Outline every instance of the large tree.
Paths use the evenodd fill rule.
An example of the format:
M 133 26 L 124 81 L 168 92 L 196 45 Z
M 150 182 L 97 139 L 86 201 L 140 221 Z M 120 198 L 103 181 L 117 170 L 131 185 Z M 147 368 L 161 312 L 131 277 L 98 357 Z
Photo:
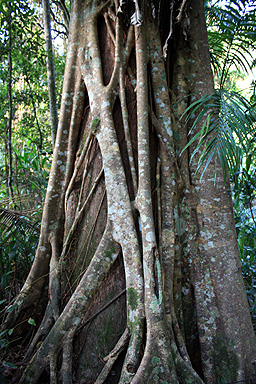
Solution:
M 255 377 L 256 345 L 241 273 L 232 209 L 229 182 L 224 182 L 218 157 L 212 160 L 200 181 L 196 172 L 198 157 L 190 159 L 193 147 L 180 154 L 189 140 L 189 127 L 184 114 L 191 103 L 214 90 L 209 54 L 203 4 L 203 0 L 163 1 L 134 1 L 73 0 L 72 5 L 70 31 L 60 116 L 53 161 L 43 215 L 39 245 L 30 273 L 6 320 L 5 327 L 13 330 L 15 335 L 26 335 L 30 326 L 32 338 L 25 338 L 24 344 L 28 346 L 19 384 L 61 383 L 214 383 L 247 380 Z M 34 321 L 37 325 L 36 333 L 32 332 Z

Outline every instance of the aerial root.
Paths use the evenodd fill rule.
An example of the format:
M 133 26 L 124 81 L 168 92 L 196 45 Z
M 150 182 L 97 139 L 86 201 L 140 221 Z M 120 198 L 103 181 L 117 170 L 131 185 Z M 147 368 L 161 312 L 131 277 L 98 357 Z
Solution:
M 73 342 L 73 337 L 79 326 L 89 305 L 91 299 L 101 284 L 104 278 L 116 259 L 120 251 L 120 247 L 117 243 L 113 241 L 112 234 L 112 227 L 110 222 L 108 222 L 101 240 L 91 262 L 83 276 L 78 286 L 61 314 L 49 332 L 41 345 L 26 367 L 20 380 L 19 384 L 36 384 L 46 367 L 50 364 L 50 380 L 51 384 L 57 384 L 57 363 L 60 350 L 63 355 L 63 367 L 62 371 L 64 378 L 62 383 L 71 383 L 65 376 L 66 371 L 70 371 L 69 375 L 73 375 L 71 367 L 72 363 L 68 356 L 72 354 Z M 106 250 L 110 252 L 109 257 L 104 257 Z M 98 270 L 97 278 L 95 278 L 94 270 Z M 69 364 L 69 368 L 65 368 Z
M 115 37 L 115 33 L 113 31 L 109 21 L 109 17 L 111 17 L 109 10 L 107 14 L 107 11 L 104 15 L 104 17 L 107 29 L 108 32 L 114 45 L 116 45 L 115 43 L 116 41 Z
M 142 347 L 142 342 L 144 326 L 144 317 L 138 318 L 138 324 L 133 326 L 130 330 L 131 335 L 128 348 L 123 366 L 120 381 L 123 384 L 127 384 L 131 383 L 140 363 L 141 355 L 140 355 Z
M 49 299 L 51 306 L 52 314 L 55 321 L 57 321 L 58 318 L 60 314 L 60 305 L 61 289 L 60 282 L 59 259 L 59 249 L 56 238 L 52 239 L 51 238 L 50 244 L 51 242 L 52 252 L 50 261 L 49 278 Z
M 182 380 L 178 382 L 184 382 L 184 380 L 188 380 L 185 382 L 191 382 L 192 379 L 193 384 L 203 384 L 202 380 L 193 368 L 185 346 L 184 340 L 178 325 L 177 319 L 175 314 L 174 319 L 166 320 L 169 324 L 168 328 L 170 341 L 171 350 L 173 351 L 175 370 L 177 374 L 178 379 Z
M 84 145 L 80 154 L 79 160 L 77 163 L 73 172 L 73 174 L 70 181 L 65 194 L 65 205 L 64 203 L 65 212 L 66 214 L 67 209 L 67 205 L 68 199 L 71 193 L 73 187 L 75 183 L 76 178 L 81 167 L 84 161 L 86 155 L 90 148 L 92 141 L 92 132 L 90 131 L 85 144 Z
M 172 305 L 171 309 L 172 315 L 170 321 L 168 318 L 171 315 L 167 315 L 167 319 L 168 322 L 170 327 L 172 327 L 174 338 L 176 340 L 176 344 L 180 355 L 184 361 L 190 365 L 191 365 L 191 363 L 186 347 L 185 341 L 179 326 L 176 314 Z
M 126 329 L 114 348 L 110 353 L 109 355 L 108 355 L 103 359 L 106 363 L 96 380 L 94 384 L 103 384 L 112 368 L 114 363 L 117 359 L 120 354 L 128 344 L 129 340 L 130 337 L 128 328 L 126 328 Z
M 184 12 L 187 1 L 188 0 L 183 0 L 181 5 L 179 9 L 178 10 L 178 16 L 176 18 L 176 22 L 179 23 L 181 22 L 183 13 Z
M 77 329 L 71 329 L 70 331 L 65 338 L 63 342 L 63 356 L 61 370 L 62 384 L 70 384 L 72 381 L 72 362 L 73 344 L 73 340 L 76 330 Z
M 146 344 L 144 354 L 139 367 L 133 380 L 131 384 L 137 384 L 150 383 L 154 381 L 156 373 L 157 371 L 158 379 L 161 380 L 170 382 L 173 384 L 177 384 L 179 383 L 176 372 L 173 356 L 165 352 L 170 350 L 170 342 L 163 322 L 157 324 L 150 324 L 150 319 L 148 319 L 148 324 L 149 328 L 147 334 Z
M 50 372 L 50 383 L 53 384 L 58 384 L 57 369 L 57 365 L 58 355 L 54 348 L 54 350 L 49 353 Z

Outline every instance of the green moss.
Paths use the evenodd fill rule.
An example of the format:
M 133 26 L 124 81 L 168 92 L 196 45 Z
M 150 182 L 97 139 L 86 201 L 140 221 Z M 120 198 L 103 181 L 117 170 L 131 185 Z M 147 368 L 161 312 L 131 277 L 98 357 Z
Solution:
M 92 133 L 96 133 L 98 127 L 100 123 L 100 119 L 96 118 L 95 117 L 92 121 L 91 125 L 91 129 Z
M 235 381 L 237 378 L 237 373 L 239 368 L 239 364 L 238 359 L 236 355 L 230 348 L 230 343 L 228 339 L 222 334 L 218 334 L 215 338 L 213 342 L 213 349 L 211 357 L 211 361 L 213 365 L 213 369 L 216 376 L 216 380 L 219 382 L 224 381 L 226 382 L 231 381 Z
M 105 258 L 111 258 L 113 254 L 115 251 L 115 247 L 113 246 L 105 250 L 104 254 Z
M 180 236 L 185 232 L 186 228 L 186 221 L 181 217 L 177 217 L 175 223 L 176 234 Z
M 155 356 L 152 358 L 152 365 L 155 366 L 158 364 L 160 364 L 161 361 L 159 357 Z
M 153 382 L 161 384 L 171 384 L 170 382 L 165 380 L 165 378 L 166 374 L 165 369 L 161 363 L 161 361 L 158 357 L 154 356 L 151 361 L 153 366 L 154 366 L 153 371 L 151 366 L 150 382 L 151 383 L 153 379 Z
M 127 294 L 128 303 L 133 311 L 134 310 L 137 308 L 139 296 L 137 292 L 134 288 L 130 287 L 129 289 L 128 287 Z
M 201 384 L 202 382 L 199 376 L 197 377 L 192 373 L 188 366 L 184 361 L 180 360 L 176 362 L 176 370 L 179 384 Z

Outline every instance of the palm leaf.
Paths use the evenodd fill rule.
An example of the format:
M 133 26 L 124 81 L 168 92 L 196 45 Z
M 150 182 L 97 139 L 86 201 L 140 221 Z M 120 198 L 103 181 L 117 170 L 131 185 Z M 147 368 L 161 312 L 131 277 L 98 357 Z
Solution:
M 231 67 L 235 66 L 237 70 L 241 70 L 248 72 L 251 66 L 253 60 L 252 51 L 256 46 L 256 13 L 255 6 L 255 1 L 232 1 L 224 3 L 220 1 L 212 5 L 206 7 L 206 15 L 208 27 L 208 36 L 212 62 L 214 72 L 220 77 L 220 87 L 223 88 Z
M 227 167 L 230 169 L 236 169 L 241 162 L 241 154 L 245 152 L 248 146 L 252 136 L 254 136 L 256 127 L 256 111 L 244 97 L 237 93 L 223 90 L 217 90 L 212 94 L 201 98 L 190 105 L 182 117 L 186 114 L 186 122 L 188 123 L 192 121 L 192 125 L 189 134 L 193 136 L 181 152 L 181 155 L 192 143 L 197 144 L 192 154 L 190 161 L 201 150 L 198 162 L 197 171 L 203 166 L 202 176 L 216 154 L 219 157 L 225 182 L 227 174 Z
M 17 207 L 22 206 L 26 206 L 28 201 L 32 198 L 28 195 L 21 196 L 16 196 L 15 201 L 11 201 L 9 197 L 1 200 L 0 209 L 0 229 L 2 234 L 10 233 L 14 232 L 18 230 L 23 231 L 28 235 L 32 233 L 38 233 L 39 231 L 38 227 L 40 222 L 40 214 L 38 217 L 38 212 L 40 209 L 40 203 L 41 202 L 37 201 L 37 209 L 14 209 L 10 208 L 13 204 Z
M 35 231 L 38 232 L 38 221 L 33 221 L 24 215 L 24 213 L 4 208 L 0 208 L 0 228 L 2 228 L 2 230 L 10 229 L 14 226 L 16 228 L 21 228 L 27 232 Z

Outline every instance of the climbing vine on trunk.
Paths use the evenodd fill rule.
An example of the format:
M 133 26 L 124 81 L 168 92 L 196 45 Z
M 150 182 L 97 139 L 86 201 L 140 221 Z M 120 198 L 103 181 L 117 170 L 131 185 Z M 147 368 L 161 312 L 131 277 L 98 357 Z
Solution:
M 52 384 L 77 382 L 84 383 L 213 383 L 252 378 L 255 344 L 241 273 L 234 229 L 229 184 L 223 185 L 218 159 L 208 167 L 201 184 L 195 174 L 196 161 L 189 163 L 189 150 L 180 158 L 179 153 L 189 140 L 189 130 L 182 117 L 189 104 L 204 94 L 212 94 L 213 87 L 202 1 L 145 2 L 91 1 L 74 0 L 72 5 L 69 46 L 65 72 L 61 111 L 52 167 L 43 216 L 40 240 L 34 263 L 23 289 L 16 300 L 17 308 L 9 313 L 4 327 L 17 326 L 17 333 L 23 334 L 27 316 L 35 318 L 38 327 L 27 348 L 23 369 L 17 375 L 20 384 L 36 384 L 43 380 Z M 110 307 L 114 310 L 111 324 L 107 323 Z M 217 169 L 217 186 L 212 180 Z

